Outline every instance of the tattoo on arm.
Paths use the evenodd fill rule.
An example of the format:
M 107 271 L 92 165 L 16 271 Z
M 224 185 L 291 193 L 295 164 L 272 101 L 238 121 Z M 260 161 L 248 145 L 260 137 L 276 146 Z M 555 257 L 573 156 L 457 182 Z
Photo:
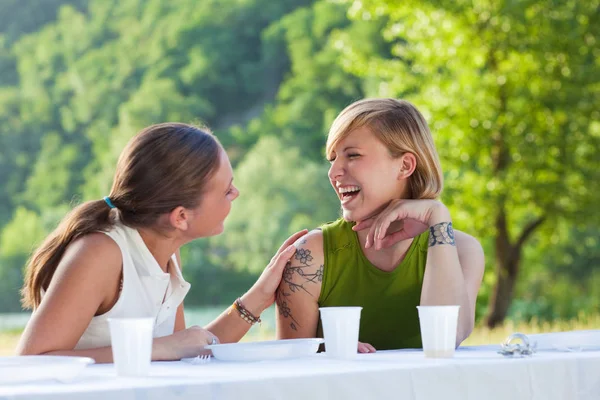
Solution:
M 279 314 L 285 318 L 291 318 L 290 327 L 296 331 L 299 324 L 292 314 L 290 306 L 292 302 L 289 297 L 295 292 L 303 291 L 313 296 L 305 287 L 306 284 L 316 284 L 322 282 L 324 265 L 322 265 L 314 272 L 307 272 L 306 268 L 310 268 L 313 264 L 309 263 L 313 260 L 310 250 L 299 248 L 296 252 L 294 258 L 299 261 L 301 265 L 297 266 L 292 266 L 291 261 L 286 265 L 282 277 L 283 284 L 278 290 L 276 294 L 276 298 Z M 295 279 L 295 274 L 299 277 Z
M 437 224 L 430 227 L 429 244 L 429 248 L 437 245 L 442 245 L 447 244 L 455 246 L 455 240 L 453 227 L 451 222 L 443 222 L 438 224 Z

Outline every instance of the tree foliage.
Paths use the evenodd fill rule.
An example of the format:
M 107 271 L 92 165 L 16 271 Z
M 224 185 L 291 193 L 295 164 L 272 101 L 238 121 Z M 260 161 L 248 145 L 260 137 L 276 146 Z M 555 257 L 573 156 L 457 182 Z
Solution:
M 444 199 L 464 229 L 494 241 L 497 282 L 490 310 L 490 326 L 502 321 L 506 314 L 520 266 L 523 247 L 542 224 L 555 225 L 564 219 L 574 224 L 597 222 L 600 214 L 593 211 L 600 180 L 597 162 L 600 141 L 597 106 L 600 102 L 600 88 L 598 84 L 600 51 L 596 43 L 600 30 L 599 2 L 505 1 L 407 1 L 400 3 L 383 0 L 371 0 L 351 5 L 351 13 L 356 19 L 389 18 L 383 34 L 392 46 L 392 52 L 384 58 L 362 51 L 350 41 L 344 41 L 346 63 L 357 75 L 379 80 L 380 84 L 370 95 L 405 97 L 419 106 L 430 121 L 446 172 L 446 191 Z
M 240 194 L 227 221 L 226 232 L 218 240 L 226 250 L 228 263 L 241 270 L 248 270 L 252 272 L 261 272 L 284 239 L 293 232 L 305 229 L 312 229 L 327 221 L 335 220 L 339 215 L 339 202 L 327 179 L 327 166 L 322 160 L 319 164 L 303 156 L 299 147 L 287 147 L 279 140 L 272 136 L 263 136 L 239 164 L 235 171 L 235 181 Z
M 213 128 L 231 156 L 240 193 L 222 236 L 188 245 L 183 250 L 184 272 L 194 285 L 189 302 L 228 302 L 248 285 L 287 236 L 300 228 L 312 228 L 337 217 L 339 207 L 327 180 L 323 149 L 330 123 L 347 104 L 367 96 L 398 96 L 414 102 L 430 123 L 445 171 L 446 185 L 443 199 L 450 207 L 457 227 L 482 239 L 489 265 L 480 296 L 478 315 L 482 316 L 489 301 L 498 309 L 498 292 L 507 301 L 504 311 L 516 318 L 564 318 L 597 306 L 598 256 L 596 251 L 600 213 L 594 203 L 600 180 L 597 164 L 600 137 L 599 2 L 534 0 L 408 1 L 374 0 L 352 1 L 308 0 L 171 0 L 47 0 L 43 2 L 7 0 L 0 5 L 0 199 L 0 303 L 5 310 L 16 309 L 21 270 L 32 248 L 50 231 L 73 203 L 103 196 L 109 191 L 117 155 L 134 132 L 147 125 L 168 120 L 205 123 Z M 574 293 L 560 295 L 566 287 Z

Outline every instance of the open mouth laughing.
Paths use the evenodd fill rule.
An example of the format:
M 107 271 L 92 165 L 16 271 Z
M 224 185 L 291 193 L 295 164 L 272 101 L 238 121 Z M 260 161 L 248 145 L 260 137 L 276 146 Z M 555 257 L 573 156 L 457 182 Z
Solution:
M 338 186 L 337 189 L 341 202 L 341 204 L 345 206 L 357 197 L 361 190 L 360 186 L 352 185 L 345 186 Z

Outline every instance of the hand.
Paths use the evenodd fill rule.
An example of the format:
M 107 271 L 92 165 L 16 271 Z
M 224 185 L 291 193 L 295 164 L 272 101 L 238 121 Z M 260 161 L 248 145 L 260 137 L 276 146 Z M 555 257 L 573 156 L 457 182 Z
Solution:
M 199 326 L 192 326 L 186 329 L 178 331 L 170 335 L 158 338 L 154 340 L 153 351 L 153 359 L 158 360 L 179 360 L 182 358 L 195 357 L 204 354 L 210 354 L 210 350 L 203 347 L 213 343 L 213 337 L 218 344 L 218 338 L 209 331 Z
M 376 351 L 376 349 L 371 345 L 367 343 L 363 343 L 359 341 L 358 344 L 358 353 L 375 353 Z
M 286 265 L 294 254 L 296 250 L 294 243 L 300 238 L 309 232 L 305 229 L 292 235 L 284 242 L 260 276 L 257 281 L 244 297 L 242 298 L 244 306 L 255 315 L 259 315 L 262 311 L 270 306 L 275 301 L 275 293 L 281 281 L 284 269 Z
M 360 231 L 365 229 L 369 229 L 364 248 L 368 248 L 374 245 L 376 250 L 389 247 L 403 240 L 413 238 L 427 230 L 431 226 L 441 222 L 450 222 L 450 215 L 446 207 L 441 202 L 434 200 L 420 200 L 394 200 L 379 214 L 375 217 L 366 220 L 360 221 L 352 228 L 355 231 Z

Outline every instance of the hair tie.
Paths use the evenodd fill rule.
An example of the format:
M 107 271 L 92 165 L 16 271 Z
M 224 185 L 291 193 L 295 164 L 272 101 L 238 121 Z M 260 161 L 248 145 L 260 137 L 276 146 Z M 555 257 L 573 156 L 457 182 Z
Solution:
M 105 196 L 103 199 L 109 207 L 111 209 L 112 209 L 116 208 L 113 204 L 108 196 Z

